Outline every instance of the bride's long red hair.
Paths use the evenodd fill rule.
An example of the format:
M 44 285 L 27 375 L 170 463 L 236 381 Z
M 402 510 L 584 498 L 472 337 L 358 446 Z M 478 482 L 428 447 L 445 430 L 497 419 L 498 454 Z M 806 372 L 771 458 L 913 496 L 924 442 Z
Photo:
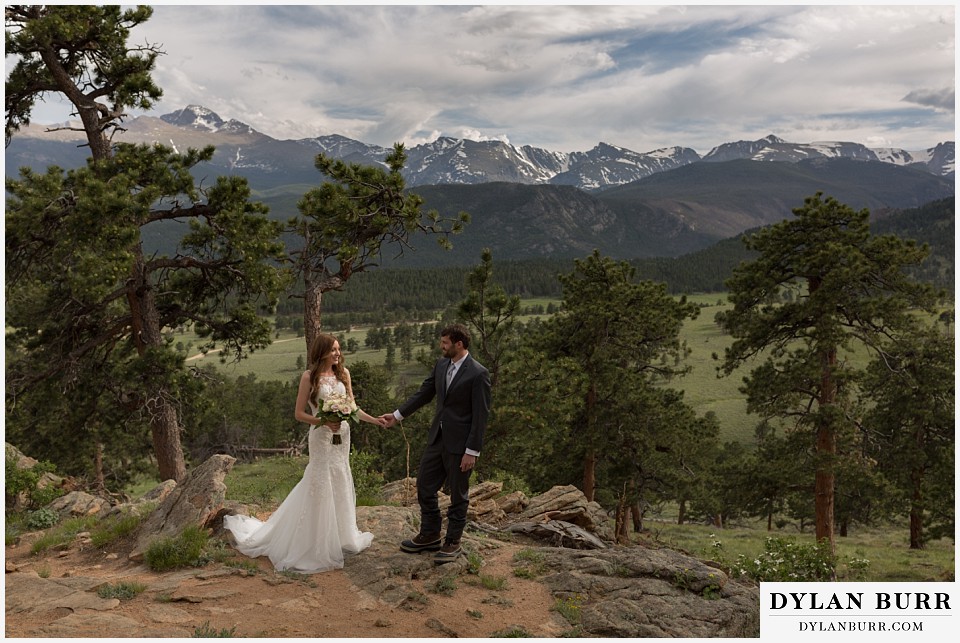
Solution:
M 315 405 L 318 401 L 320 371 L 324 361 L 332 352 L 334 344 L 338 341 L 336 337 L 327 333 L 320 333 L 315 337 L 308 354 L 311 387 L 310 392 L 310 399 Z M 332 365 L 332 371 L 339 381 L 345 382 L 344 373 L 344 362 L 342 353 L 339 361 Z

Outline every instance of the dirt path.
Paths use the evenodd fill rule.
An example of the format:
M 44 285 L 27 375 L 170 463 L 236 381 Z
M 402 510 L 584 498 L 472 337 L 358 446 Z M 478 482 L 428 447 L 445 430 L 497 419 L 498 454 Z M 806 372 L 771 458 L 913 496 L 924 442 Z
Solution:
M 231 632 L 234 637 L 458 637 L 483 638 L 518 625 L 534 636 L 557 637 L 571 627 L 553 610 L 554 599 L 540 582 L 513 576 L 513 556 L 522 546 L 504 542 L 482 551 L 483 564 L 479 574 L 460 574 L 441 584 L 437 578 L 407 581 L 412 588 L 400 606 L 387 605 L 354 585 L 344 570 L 305 576 L 276 574 L 267 559 L 251 560 L 238 555 L 203 568 L 156 573 L 129 561 L 125 552 L 96 550 L 78 541 L 62 552 L 51 551 L 39 557 L 29 554 L 34 537 L 26 534 L 17 545 L 6 547 L 6 637 L 192 637 L 199 632 Z M 130 600 L 97 600 L 97 586 L 123 582 L 144 584 L 147 589 Z M 78 587 L 72 598 L 49 601 L 29 598 L 37 585 L 50 585 Z M 359 555 L 377 555 L 375 547 Z

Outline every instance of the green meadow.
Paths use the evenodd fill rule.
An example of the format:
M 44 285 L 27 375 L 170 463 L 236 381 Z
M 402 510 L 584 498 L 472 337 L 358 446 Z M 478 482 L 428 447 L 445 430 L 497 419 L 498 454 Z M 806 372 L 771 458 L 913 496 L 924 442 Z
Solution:
M 723 294 L 695 295 L 687 299 L 704 306 L 698 318 L 685 323 L 681 337 L 691 350 L 686 363 L 693 370 L 687 375 L 669 385 L 683 390 L 686 400 L 700 415 L 712 410 L 720 421 L 722 439 L 751 443 L 756 420 L 747 416 L 745 402 L 738 390 L 742 374 L 719 378 L 716 371 L 717 361 L 711 356 L 715 353 L 721 355 L 730 341 L 713 322 L 714 315 L 728 305 Z M 305 339 L 286 329 L 276 335 L 271 345 L 247 356 L 240 361 L 223 363 L 219 351 L 202 355 L 197 348 L 203 341 L 193 333 L 173 334 L 173 344 L 182 343 L 188 366 L 213 365 L 224 373 L 233 376 L 253 374 L 260 380 L 296 380 L 302 371 L 298 366 L 298 358 L 306 359 Z M 386 357 L 386 349 L 375 350 L 364 347 L 368 327 L 357 327 L 348 332 L 336 331 L 337 336 L 356 339 L 360 349 L 352 353 L 346 351 L 346 363 L 365 361 L 372 365 L 382 365 Z M 414 381 L 425 376 L 424 368 L 415 361 L 403 363 L 398 354 L 395 382 Z M 521 300 L 521 309 L 528 309 L 542 306 L 544 310 L 551 304 L 559 307 L 560 299 L 531 298 Z M 419 344 L 414 346 L 414 354 L 419 349 L 432 350 L 434 345 Z M 535 315 L 523 315 L 520 320 L 527 321 Z

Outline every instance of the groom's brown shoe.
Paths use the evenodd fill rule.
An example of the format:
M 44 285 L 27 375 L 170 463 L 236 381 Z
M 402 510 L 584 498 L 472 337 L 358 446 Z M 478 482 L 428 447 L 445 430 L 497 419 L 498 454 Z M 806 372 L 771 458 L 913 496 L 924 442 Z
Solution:
M 441 539 L 440 534 L 430 534 L 426 535 L 419 533 L 412 538 L 402 541 L 400 545 L 401 550 L 408 553 L 417 553 L 425 551 L 436 551 L 441 549 Z
M 459 541 L 453 542 L 449 541 L 444 544 L 434 556 L 434 560 L 435 564 L 442 564 L 454 561 L 461 555 L 462 549 Z

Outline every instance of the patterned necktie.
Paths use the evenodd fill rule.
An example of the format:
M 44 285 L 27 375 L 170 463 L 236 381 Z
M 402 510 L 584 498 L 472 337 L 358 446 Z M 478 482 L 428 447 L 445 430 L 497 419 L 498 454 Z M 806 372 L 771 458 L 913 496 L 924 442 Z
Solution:
M 456 372 L 456 366 L 451 362 L 448 367 L 446 375 L 446 389 L 448 389 L 451 383 Z

